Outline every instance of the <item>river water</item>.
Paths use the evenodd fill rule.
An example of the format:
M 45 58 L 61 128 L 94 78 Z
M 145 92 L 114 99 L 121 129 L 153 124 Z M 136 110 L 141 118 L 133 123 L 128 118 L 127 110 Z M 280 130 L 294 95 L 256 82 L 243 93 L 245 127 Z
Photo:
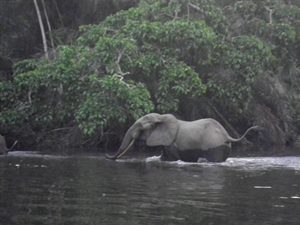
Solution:
M 300 225 L 300 157 L 259 157 L 229 158 L 225 163 L 202 163 L 160 162 L 158 157 L 134 158 L 129 157 L 115 161 L 108 160 L 102 155 L 85 155 L 67 156 L 47 155 L 31 152 L 13 152 L 5 157 L 0 157 L 0 225 L 40 225 L 44 224 L 83 225 L 113 224 L 118 225 L 142 225 L 147 224 L 164 225 L 191 224 L 220 225 L 251 225 L 256 224 L 265 225 L 278 224 L 287 225 L 291 224 Z

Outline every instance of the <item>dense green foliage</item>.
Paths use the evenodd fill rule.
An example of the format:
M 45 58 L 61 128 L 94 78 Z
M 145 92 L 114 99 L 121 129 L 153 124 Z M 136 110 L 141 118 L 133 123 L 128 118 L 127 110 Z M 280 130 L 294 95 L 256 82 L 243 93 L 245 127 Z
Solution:
M 236 132 L 233 127 L 242 132 L 250 125 L 258 124 L 266 128 L 270 137 L 270 143 L 284 144 L 288 141 L 295 141 L 300 127 L 299 106 L 298 102 L 300 69 L 298 63 L 300 50 L 299 39 L 300 9 L 296 6 L 280 4 L 275 1 L 233 1 L 225 7 L 217 4 L 211 0 L 195 0 L 191 2 L 187 0 L 142 0 L 137 7 L 122 11 L 108 17 L 98 25 L 84 25 L 79 28 L 79 37 L 74 44 L 59 45 L 53 52 L 51 59 L 41 58 L 21 61 L 14 65 L 13 80 L 0 82 L 0 101 L 1 106 L 0 121 L 1 130 L 14 132 L 26 145 L 40 141 L 61 144 L 68 146 L 79 145 L 83 143 L 101 146 L 119 139 L 134 120 L 149 112 L 174 113 L 183 119 L 190 120 L 206 117 L 213 117 L 222 122 L 233 136 Z

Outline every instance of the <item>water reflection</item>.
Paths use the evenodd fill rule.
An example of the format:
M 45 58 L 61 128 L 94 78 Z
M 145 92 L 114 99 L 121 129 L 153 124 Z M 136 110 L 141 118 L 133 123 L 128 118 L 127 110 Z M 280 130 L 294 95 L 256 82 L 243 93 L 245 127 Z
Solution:
M 199 224 L 299 224 L 300 196 L 300 158 L 296 157 L 260 158 L 229 158 L 226 162 L 217 164 L 205 163 L 160 162 L 157 157 L 143 158 L 127 158 L 117 161 L 106 160 L 103 156 L 58 156 L 15 152 L 7 157 L 0 157 L 0 191 L 1 195 L 0 218 L 0 224 L 90 224 Z

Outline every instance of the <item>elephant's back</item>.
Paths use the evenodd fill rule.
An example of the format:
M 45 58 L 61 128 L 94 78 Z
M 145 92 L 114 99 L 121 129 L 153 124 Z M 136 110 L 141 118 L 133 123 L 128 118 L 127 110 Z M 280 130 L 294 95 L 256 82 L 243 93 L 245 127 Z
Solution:
M 195 148 L 205 150 L 216 147 L 221 145 L 226 144 L 227 140 L 227 135 L 228 135 L 226 131 L 220 123 L 215 120 L 210 118 L 205 118 L 207 119 L 202 119 L 194 121 L 179 121 L 178 138 L 178 142 L 180 143 L 178 147 L 182 149 L 187 148 Z

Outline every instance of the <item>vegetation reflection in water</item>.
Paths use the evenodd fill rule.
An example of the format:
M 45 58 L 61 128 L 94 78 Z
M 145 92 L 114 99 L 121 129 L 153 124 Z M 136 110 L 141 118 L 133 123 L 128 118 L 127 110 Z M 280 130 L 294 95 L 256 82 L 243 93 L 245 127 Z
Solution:
M 101 156 L 56 156 L 33 154 L 27 154 L 15 152 L 8 156 L 0 158 L 0 170 L 1 176 L 0 189 L 1 193 L 0 224 L 138 224 L 286 224 L 299 224 L 300 218 L 298 213 L 300 209 L 300 158 L 296 157 L 236 158 L 230 158 L 224 163 L 217 164 L 207 163 L 160 162 L 156 156 L 144 159 L 124 159 L 116 161 L 110 161 Z

